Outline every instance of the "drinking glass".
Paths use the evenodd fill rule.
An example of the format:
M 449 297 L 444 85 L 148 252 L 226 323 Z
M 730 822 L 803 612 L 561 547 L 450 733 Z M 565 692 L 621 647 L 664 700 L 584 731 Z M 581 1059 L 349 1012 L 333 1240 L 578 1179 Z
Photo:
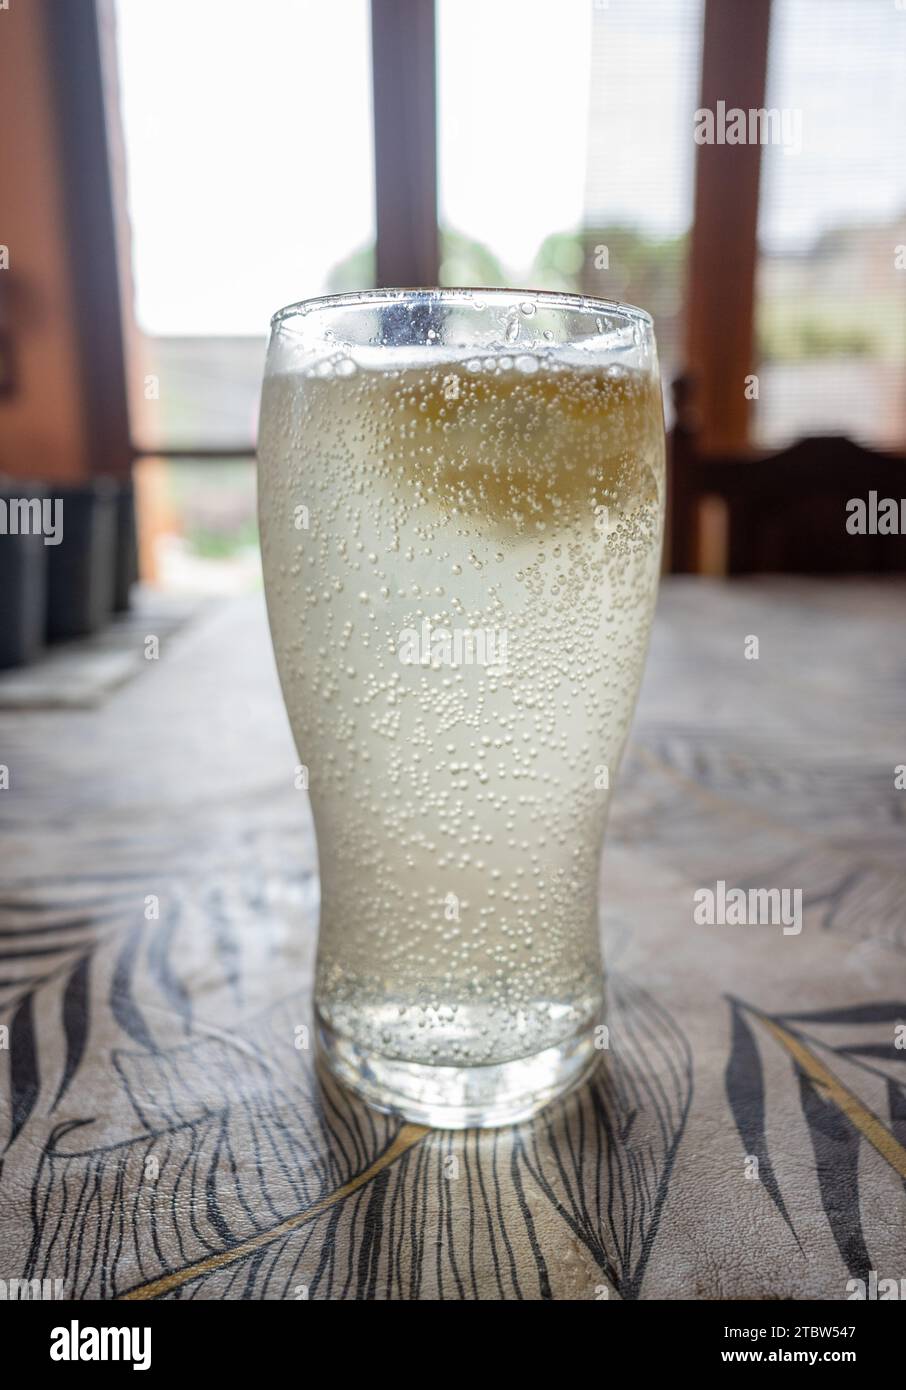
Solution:
M 524 1118 L 587 1074 L 606 1039 L 598 909 L 599 863 L 610 797 L 638 692 L 656 593 L 664 503 L 663 416 L 652 321 L 639 309 L 578 296 L 498 290 L 437 289 L 346 294 L 294 304 L 274 315 L 263 390 L 259 446 L 259 511 L 267 606 L 284 699 L 308 784 L 318 844 L 321 904 L 315 995 L 319 1048 L 331 1071 L 376 1107 L 441 1128 L 505 1124 Z

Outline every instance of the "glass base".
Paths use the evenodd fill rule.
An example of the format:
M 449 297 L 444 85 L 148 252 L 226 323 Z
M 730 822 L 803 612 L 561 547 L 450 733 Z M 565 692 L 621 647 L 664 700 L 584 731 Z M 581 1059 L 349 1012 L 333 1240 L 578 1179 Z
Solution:
M 468 1067 L 440 1066 L 408 1062 L 369 1052 L 318 1019 L 319 1055 L 332 1074 L 377 1110 L 398 1115 L 405 1120 L 439 1129 L 457 1129 L 504 1126 L 524 1120 L 583 1081 L 590 1074 L 602 1053 L 596 1048 L 594 1027 L 557 1045 L 531 1055 L 497 1064 Z

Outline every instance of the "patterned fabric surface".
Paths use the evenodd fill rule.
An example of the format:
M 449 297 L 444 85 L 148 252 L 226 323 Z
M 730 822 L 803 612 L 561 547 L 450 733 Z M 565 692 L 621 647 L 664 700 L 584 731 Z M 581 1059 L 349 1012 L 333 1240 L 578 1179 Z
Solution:
M 906 1222 L 906 799 L 895 770 L 906 763 L 904 588 L 895 584 L 761 581 L 731 585 L 690 580 L 664 584 L 640 707 L 615 798 L 601 886 L 611 1046 L 589 1083 L 525 1124 L 492 1132 L 439 1133 L 376 1114 L 319 1075 L 306 1040 L 317 915 L 317 861 L 306 795 L 292 787 L 295 762 L 260 598 L 225 603 L 163 640 L 161 661 L 96 709 L 0 714 L 0 761 L 10 772 L 0 799 L 0 1278 L 61 1279 L 68 1297 L 433 1299 L 846 1298 L 848 1280 L 901 1276 Z M 802 889 L 802 930 L 696 921 L 696 893 L 734 888 Z M 758 660 L 745 659 L 746 638 L 759 637 Z

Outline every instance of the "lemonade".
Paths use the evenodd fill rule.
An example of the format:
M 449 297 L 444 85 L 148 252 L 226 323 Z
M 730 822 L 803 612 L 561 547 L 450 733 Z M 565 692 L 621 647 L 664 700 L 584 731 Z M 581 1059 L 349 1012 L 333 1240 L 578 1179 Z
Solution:
M 382 1064 L 390 1083 L 419 1096 L 433 1078 L 445 1076 L 458 1096 L 465 1075 L 588 1047 L 602 1010 L 602 969 L 598 930 L 598 866 L 608 804 L 640 681 L 656 589 L 663 504 L 663 426 L 656 368 L 594 367 L 537 351 L 463 358 L 437 352 L 412 362 L 396 352 L 378 369 L 341 351 L 309 370 L 271 372 L 265 380 L 259 448 L 261 534 L 270 621 L 283 690 L 300 758 L 308 768 L 323 892 L 315 999 L 340 1073 Z

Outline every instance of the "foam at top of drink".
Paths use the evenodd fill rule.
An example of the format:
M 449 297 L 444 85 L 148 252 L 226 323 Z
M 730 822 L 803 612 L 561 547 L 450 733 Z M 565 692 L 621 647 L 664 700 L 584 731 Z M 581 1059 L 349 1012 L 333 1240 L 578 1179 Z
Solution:
M 435 355 L 428 367 L 405 366 L 381 371 L 361 367 L 342 356 L 331 363 L 329 372 L 295 373 L 274 379 L 304 403 L 300 428 L 317 430 L 320 410 L 330 411 L 334 427 L 347 410 L 367 432 L 377 467 L 416 495 L 416 501 L 520 535 L 560 523 L 572 525 L 606 506 L 622 513 L 657 500 L 663 428 L 659 381 L 655 373 L 644 373 L 619 366 L 581 367 L 533 358 L 531 367 L 517 356 L 497 355 L 463 361 Z

